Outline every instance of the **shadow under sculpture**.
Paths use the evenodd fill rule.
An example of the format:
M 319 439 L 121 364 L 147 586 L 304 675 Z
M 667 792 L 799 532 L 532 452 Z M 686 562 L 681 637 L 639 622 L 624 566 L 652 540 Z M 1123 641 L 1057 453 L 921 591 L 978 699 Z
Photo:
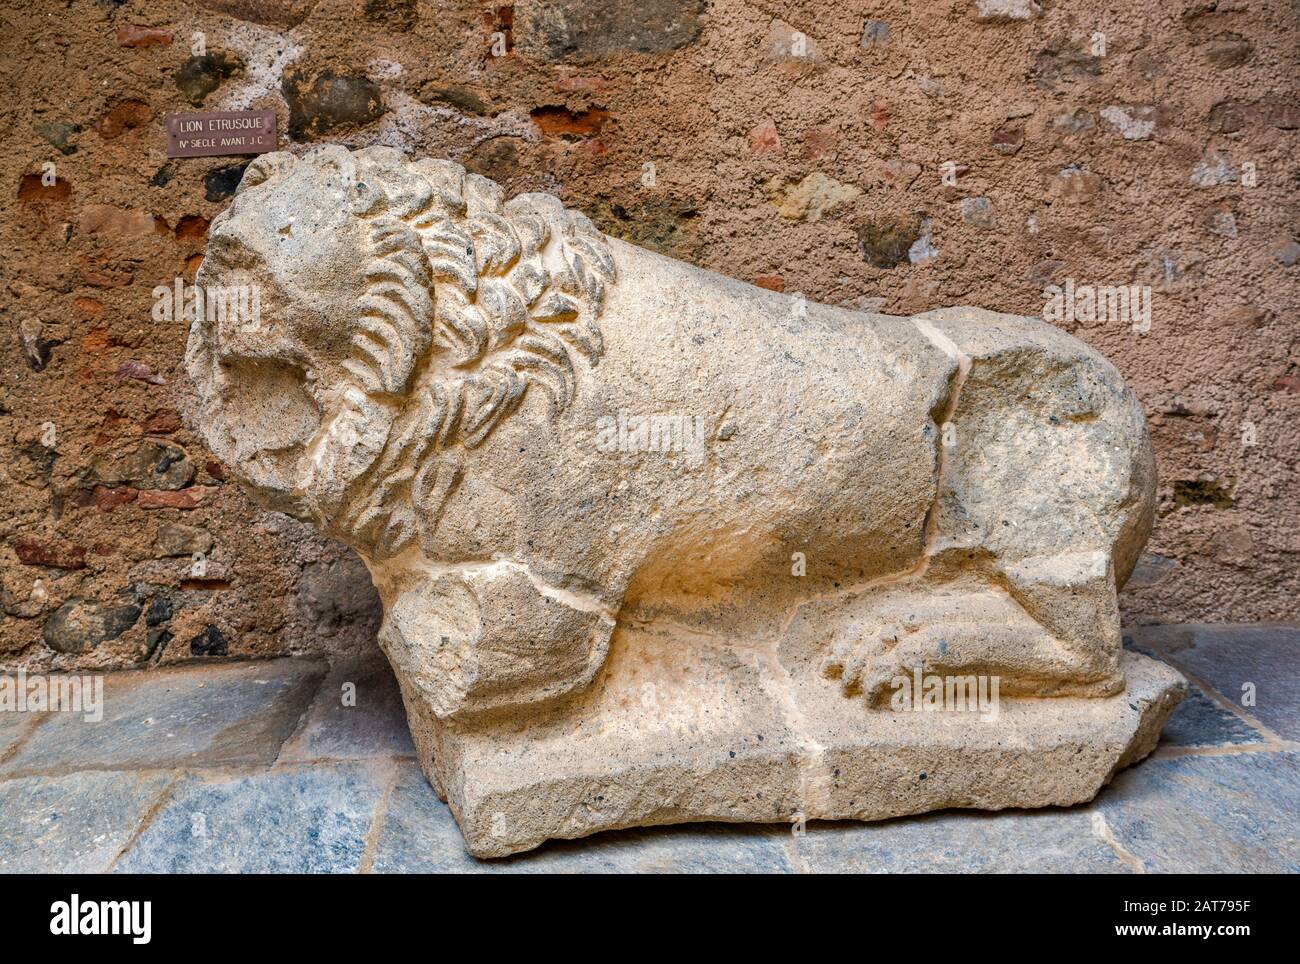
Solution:
M 197 285 L 212 299 L 248 286 L 257 294 L 193 322 L 186 358 L 195 389 L 190 422 L 263 506 L 302 518 L 353 547 L 367 564 L 386 611 L 379 640 L 398 677 L 422 768 L 455 814 L 471 853 L 491 858 L 610 828 L 698 821 L 872 820 L 950 807 L 1036 807 L 1089 801 L 1117 771 L 1149 753 L 1186 684 L 1168 666 L 1122 650 L 1116 601 L 1153 524 L 1156 469 L 1141 407 L 1110 363 L 1076 339 L 1038 320 L 961 307 L 903 318 L 832 308 L 756 287 L 602 236 L 585 217 L 542 193 L 505 199 L 499 186 L 444 160 L 409 161 L 394 149 L 319 147 L 301 157 L 269 153 L 252 162 L 229 208 L 214 220 Z

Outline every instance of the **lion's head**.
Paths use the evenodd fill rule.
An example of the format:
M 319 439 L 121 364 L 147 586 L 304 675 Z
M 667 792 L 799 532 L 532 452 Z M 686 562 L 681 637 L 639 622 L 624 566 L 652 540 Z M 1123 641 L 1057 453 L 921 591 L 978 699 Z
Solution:
M 263 155 L 249 165 L 230 207 L 214 220 L 196 285 L 207 305 L 192 321 L 186 360 L 199 397 L 191 418 L 213 451 L 269 506 L 313 520 L 373 556 L 390 556 L 431 531 L 461 469 L 457 452 L 477 446 L 535 387 L 547 393 L 553 412 L 566 408 L 576 387 L 575 361 L 596 365 L 603 349 L 597 318 L 615 268 L 603 238 L 587 219 L 548 195 L 521 195 L 505 204 L 499 186 L 444 160 L 407 161 L 398 150 L 325 146 L 298 157 L 285 153 Z

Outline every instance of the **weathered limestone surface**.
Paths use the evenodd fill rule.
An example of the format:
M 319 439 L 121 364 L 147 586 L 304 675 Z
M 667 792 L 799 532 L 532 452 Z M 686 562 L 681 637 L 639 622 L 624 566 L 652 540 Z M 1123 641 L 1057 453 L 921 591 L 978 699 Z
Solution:
M 1142 410 L 1113 367 L 1084 344 L 1041 321 L 961 307 L 905 319 L 845 311 L 747 285 L 599 235 L 587 219 L 543 194 L 504 199 L 499 187 L 448 162 L 407 159 L 391 149 L 319 148 L 301 158 L 275 153 L 254 161 L 229 209 L 213 223 L 199 285 L 216 290 L 255 285 L 260 313 L 201 318 L 192 327 L 187 362 L 197 390 L 191 418 L 214 450 L 267 506 L 305 518 L 358 549 L 386 609 L 380 640 L 399 681 L 422 767 L 456 814 L 472 853 L 493 857 L 606 828 L 697 820 L 875 819 L 945 807 L 1026 807 L 1087 801 L 1116 771 L 1148 753 L 1185 685 L 1175 672 L 1138 654 L 1121 656 L 1116 597 L 1152 526 L 1155 473 Z M 916 712 L 898 702 L 908 683 L 996 682 L 993 712 Z

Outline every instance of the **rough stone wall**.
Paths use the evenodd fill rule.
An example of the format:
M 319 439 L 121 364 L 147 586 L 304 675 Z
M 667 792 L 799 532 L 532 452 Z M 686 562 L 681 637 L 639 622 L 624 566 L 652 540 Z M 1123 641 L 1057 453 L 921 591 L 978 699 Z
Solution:
M 1112 358 L 1145 402 L 1160 458 L 1161 508 L 1154 537 L 1123 603 L 1129 621 L 1268 620 L 1297 617 L 1296 461 L 1300 388 L 1296 325 L 1298 63 L 1296 10 L 1287 0 L 1170 0 L 1166 3 L 979 0 L 766 3 L 752 0 L 523 0 L 513 5 L 387 0 L 200 0 L 196 2 L 5 0 L 0 18 L 3 153 L 0 157 L 0 362 L 0 666 L 105 666 L 366 646 L 374 637 L 378 611 L 359 560 L 289 519 L 255 510 L 179 421 L 184 324 L 152 318 L 154 286 L 193 280 L 209 221 L 227 201 L 243 169 L 241 158 L 166 159 L 163 114 L 184 109 L 275 108 L 283 145 L 380 143 L 456 160 L 515 191 L 552 190 L 610 233 L 742 279 L 825 302 L 904 314 L 959 303 L 1040 315 L 1047 286 L 1151 286 L 1150 328 L 1076 311 L 1057 322 Z

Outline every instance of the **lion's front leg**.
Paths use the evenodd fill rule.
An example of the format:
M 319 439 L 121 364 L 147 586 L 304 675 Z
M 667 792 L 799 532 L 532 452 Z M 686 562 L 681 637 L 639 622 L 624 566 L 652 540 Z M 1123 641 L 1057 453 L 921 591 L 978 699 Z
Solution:
M 524 565 L 506 560 L 484 563 L 432 566 L 427 576 L 398 592 L 387 608 L 380 641 L 397 671 L 426 705 L 437 719 L 461 719 L 487 711 L 541 703 L 586 688 L 603 664 L 614 625 L 614 615 L 595 599 L 546 584 Z

